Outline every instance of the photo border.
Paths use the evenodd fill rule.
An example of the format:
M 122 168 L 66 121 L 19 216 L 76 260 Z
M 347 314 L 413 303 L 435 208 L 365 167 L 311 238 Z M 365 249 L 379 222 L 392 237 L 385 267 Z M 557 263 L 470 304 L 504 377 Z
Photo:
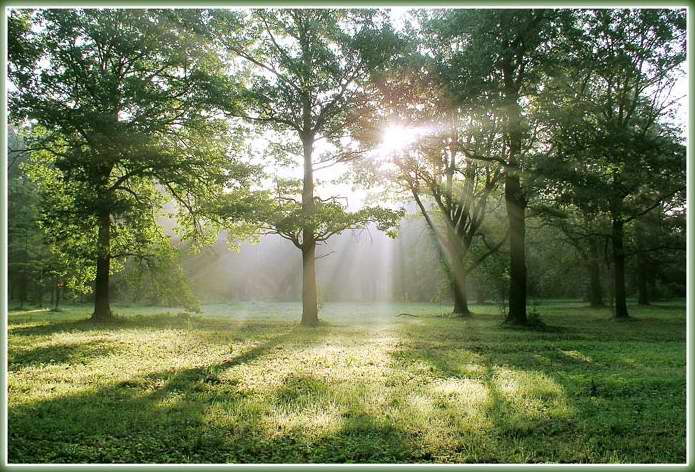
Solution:
M 3 33 L 0 42 L 2 76 L 0 82 L 2 129 L 0 136 L 2 170 L 0 174 L 0 319 L 2 326 L 0 349 L 2 362 L 0 371 L 0 470 L 15 471 L 49 470 L 54 471 L 91 471 L 132 469 L 154 471 L 173 469 L 216 471 L 223 469 L 238 471 L 245 470 L 351 470 L 383 470 L 397 468 L 416 470 L 436 468 L 463 470 L 521 470 L 535 468 L 551 471 L 576 468 L 591 470 L 611 470 L 615 469 L 646 470 L 656 468 L 660 470 L 681 471 L 689 470 L 693 463 L 692 409 L 693 403 L 691 383 L 695 364 L 691 347 L 693 341 L 692 300 L 694 286 L 693 277 L 694 262 L 691 257 L 694 241 L 693 232 L 695 216 L 687 211 L 686 264 L 686 462 L 682 464 L 169 464 L 8 464 L 8 354 L 7 227 L 7 117 L 7 12 L 9 8 L 63 7 L 67 8 L 90 7 L 136 8 L 140 7 L 203 8 L 258 7 L 334 7 L 385 8 L 391 7 L 424 8 L 513 8 L 557 7 L 562 8 L 612 8 L 623 7 L 646 8 L 685 8 L 687 12 L 687 72 L 692 71 L 691 42 L 693 38 L 694 23 L 690 1 L 613 1 L 604 4 L 599 1 L 560 1 L 538 0 L 531 2 L 521 2 L 512 0 L 482 1 L 421 0 L 417 1 L 385 1 L 353 0 L 341 2 L 335 1 L 298 1 L 278 0 L 202 1 L 198 3 L 188 0 L 129 0 L 115 1 L 97 0 L 79 1 L 23 0 L 1 2 L 0 19 Z M 686 159 L 687 203 L 694 202 L 692 152 L 693 134 L 692 117 L 694 83 L 689 75 L 688 80 Z

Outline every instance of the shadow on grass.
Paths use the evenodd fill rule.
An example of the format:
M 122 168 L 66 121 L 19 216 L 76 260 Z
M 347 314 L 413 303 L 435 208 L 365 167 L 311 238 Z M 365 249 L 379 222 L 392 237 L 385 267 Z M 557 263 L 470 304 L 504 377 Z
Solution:
M 227 369 L 256 360 L 289 337 L 291 332 L 271 338 L 259 345 L 213 365 L 180 370 L 165 370 L 96 389 L 10 408 L 9 421 L 9 458 L 11 463 L 35 462 L 45 463 L 96 462 L 168 462 L 219 462 L 218 447 L 228 432 L 206 426 L 203 413 L 222 395 L 227 406 L 232 408 L 245 398 L 234 383 L 226 383 L 218 376 Z M 90 322 L 77 322 L 78 326 L 92 327 Z
M 484 416 L 492 422 L 488 435 L 501 446 L 495 458 L 508 462 L 566 461 L 575 462 L 595 462 L 677 463 L 685 460 L 684 383 L 684 371 L 674 377 L 669 372 L 678 373 L 678 366 L 665 364 L 659 369 L 660 353 L 644 349 L 649 343 L 664 339 L 676 342 L 681 335 L 672 328 L 646 318 L 631 326 L 615 325 L 607 321 L 591 342 L 581 328 L 569 327 L 560 333 L 528 333 L 521 338 L 512 330 L 499 330 L 496 346 L 482 340 L 491 337 L 475 333 L 481 327 L 473 325 L 454 332 L 408 334 L 417 341 L 405 344 L 393 357 L 402 370 L 417 366 L 424 371 L 428 365 L 435 380 L 456 384 L 478 382 L 484 385 L 487 397 Z M 653 326 L 650 332 L 642 332 L 638 342 L 631 342 L 645 326 Z M 639 358 L 642 352 L 643 362 L 627 362 L 625 356 Z M 460 340 L 457 347 L 450 347 L 457 336 Z M 658 392 L 670 392 L 657 401 Z M 440 344 L 440 338 L 448 339 L 450 343 Z M 668 441 L 663 440 L 664 433 L 670 437 Z M 671 363 L 667 354 L 663 361 Z M 626 342 L 615 343 L 618 338 Z M 684 389 L 679 393 L 680 382 Z
M 142 316 L 116 317 L 113 321 L 102 322 L 94 322 L 90 318 L 71 321 L 55 322 L 51 320 L 11 320 L 8 327 L 11 336 L 47 336 L 55 333 L 74 332 L 109 332 L 117 330 L 142 328 L 165 329 L 212 330 L 221 330 L 233 328 L 251 329 L 267 327 L 269 323 L 278 326 L 293 326 L 297 324 L 281 321 L 266 321 L 219 319 L 185 314 L 163 313 L 149 316 Z
M 40 463 L 122 463 L 329 462 L 396 462 L 408 459 L 405 433 L 395 425 L 368 415 L 355 405 L 343 405 L 338 428 L 318 437 L 310 436 L 300 424 L 279 432 L 268 430 L 267 417 L 286 410 L 299 411 L 313 408 L 332 395 L 340 397 L 339 388 L 311 375 L 289 375 L 279 387 L 262 396 L 241 388 L 236 380 L 224 375 L 227 370 L 256 361 L 275 352 L 274 348 L 300 334 L 303 347 L 319 341 L 325 334 L 315 329 L 297 328 L 286 333 L 271 337 L 254 347 L 212 365 L 180 370 L 165 370 L 79 393 L 11 407 L 9 417 L 9 458 L 11 463 L 35 462 Z
M 243 463 L 342 462 L 528 462 L 551 461 L 593 462 L 614 460 L 644 462 L 648 445 L 657 442 L 652 430 L 635 436 L 627 429 L 644 421 L 634 416 L 633 385 L 600 383 L 616 373 L 593 360 L 584 341 L 598 331 L 583 332 L 583 325 L 568 328 L 566 333 L 524 333 L 498 329 L 495 318 L 458 324 L 436 319 L 427 327 L 415 323 L 401 324 L 394 350 L 387 350 L 391 364 L 381 372 L 387 381 L 357 375 L 342 381 L 328 381 L 321 368 L 310 374 L 301 363 L 277 383 L 263 382 L 265 373 L 259 368 L 245 387 L 244 371 L 228 372 L 238 367 L 271 359 L 281 345 L 305 348 L 335 336 L 335 327 L 302 328 L 292 324 L 249 322 L 245 324 L 167 317 L 160 319 L 127 319 L 117 327 L 187 328 L 190 322 L 203 342 L 211 342 L 217 328 L 242 327 L 230 337 L 254 341 L 253 347 L 201 367 L 163 370 L 115 383 L 33 403 L 12 405 L 9 414 L 10 462 Z M 666 437 L 659 461 L 678 462 L 679 448 L 667 445 L 674 435 Z M 588 389 L 592 378 L 600 379 L 596 395 Z M 561 350 L 555 342 L 568 342 L 574 351 Z M 293 326 L 282 333 L 267 334 L 284 326 Z M 613 394 L 617 404 L 607 403 Z M 604 335 L 599 341 L 616 338 Z
M 95 340 L 93 341 L 78 343 L 66 343 L 44 346 L 18 351 L 10 351 L 8 357 L 8 366 L 10 371 L 17 370 L 26 367 L 45 364 L 54 364 L 65 363 L 70 364 L 85 363 L 94 358 L 105 356 L 115 351 L 114 343 L 103 340 Z

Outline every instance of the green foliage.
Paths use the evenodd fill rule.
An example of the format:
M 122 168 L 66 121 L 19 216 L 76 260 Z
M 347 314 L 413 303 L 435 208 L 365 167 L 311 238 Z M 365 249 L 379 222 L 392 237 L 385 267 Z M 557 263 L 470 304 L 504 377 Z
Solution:
M 384 11 L 365 9 L 251 9 L 230 11 L 210 10 L 210 24 L 222 46 L 230 55 L 229 60 L 241 74 L 229 80 L 242 80 L 243 88 L 239 95 L 242 105 L 229 102 L 229 93 L 218 93 L 219 98 L 225 99 L 220 105 L 231 114 L 247 118 L 259 126 L 267 125 L 277 130 L 290 130 L 305 134 L 320 135 L 336 145 L 348 131 L 361 102 L 365 97 L 364 82 L 373 70 L 383 65 L 396 45 Z M 233 82 L 222 85 L 236 87 Z M 308 101 L 309 108 L 302 106 Z
M 239 83 L 231 80 L 217 84 L 224 90 L 238 90 L 234 103 L 228 101 L 229 93 L 218 92 L 219 106 L 227 115 L 240 118 L 256 126 L 256 132 L 270 142 L 266 155 L 273 163 L 288 166 L 301 157 L 304 181 L 276 179 L 276 188 L 271 192 L 259 192 L 248 220 L 258 222 L 269 232 L 278 234 L 306 250 L 340 232 L 363 227 L 372 222 L 392 236 L 400 212 L 378 207 L 368 207 L 349 213 L 337 197 L 320 198 L 314 195 L 314 171 L 322 166 L 358 159 L 365 152 L 349 144 L 352 133 L 359 128 L 356 121 L 369 97 L 368 80 L 387 60 L 396 43 L 383 11 L 315 9 L 289 10 L 260 9 L 240 11 L 209 11 L 211 26 L 228 55 L 227 60 L 239 73 Z M 225 195 L 222 202 L 213 206 L 213 212 L 220 221 L 235 224 L 240 203 Z M 330 148 L 318 156 L 314 156 L 314 145 L 321 138 Z
M 183 252 L 172 247 L 168 238 L 161 238 L 158 242 L 157 252 L 150 257 L 142 258 L 133 258 L 126 261 L 124 269 L 114 281 L 118 289 L 115 295 L 117 299 L 136 303 L 144 302 L 152 305 L 171 306 L 181 306 L 191 312 L 201 312 L 200 302 L 194 295 L 182 269 L 180 260 Z
M 684 60 L 684 12 L 677 10 L 616 10 L 592 10 L 577 14 L 576 21 L 584 24 L 583 35 L 568 40 L 574 50 L 574 60 L 549 81 L 539 100 L 538 110 L 549 125 L 552 152 L 550 156 L 541 156 L 536 166 L 539 173 L 560 182 L 556 191 L 561 202 L 574 204 L 586 212 L 610 212 L 627 221 L 647 210 L 655 202 L 672 198 L 685 184 L 685 151 L 677 132 L 666 120 L 673 104 L 670 92 Z
M 30 21 L 36 28 L 14 30 L 10 78 L 15 86 L 10 96 L 13 121 L 31 120 L 32 126 L 26 142 L 34 152 L 27 171 L 36 185 L 41 199 L 41 226 L 50 243 L 73 266 L 80 268 L 82 287 L 94 277 L 94 270 L 86 267 L 102 254 L 113 260 L 112 273 L 122 268 L 118 262 L 126 257 L 151 257 L 161 246 L 163 231 L 157 223 L 161 206 L 172 200 L 184 235 L 194 237 L 202 233 L 201 208 L 229 186 L 244 187 L 255 171 L 229 155 L 242 135 L 229 130 L 226 122 L 209 114 L 208 82 L 223 69 L 212 48 L 187 27 L 186 14 L 166 10 L 98 9 L 12 11 L 15 23 Z M 103 229 L 106 220 L 107 243 L 97 239 L 99 228 Z
M 303 245 L 302 234 L 303 228 L 308 225 L 313 228 L 315 241 L 319 242 L 328 240 L 332 236 L 351 229 L 361 229 L 373 222 L 379 230 L 384 231 L 392 238 L 396 238 L 399 219 L 404 215 L 403 210 L 392 210 L 387 208 L 366 206 L 354 212 L 347 211 L 346 206 L 337 198 L 323 199 L 315 198 L 314 211 L 308 218 L 304 218 L 301 202 L 292 196 L 298 193 L 301 185 L 300 181 L 285 181 L 277 187 L 278 194 L 274 201 L 268 208 L 267 216 L 265 220 L 270 230 L 292 241 L 298 248 Z
M 506 249 L 499 182 L 509 177 L 521 177 L 516 203 L 561 231 L 528 227 L 529 292 L 538 295 L 566 293 L 583 282 L 584 274 L 560 277 L 568 264 L 584 269 L 601 248 L 604 260 L 612 223 L 620 223 L 628 263 L 639 273 L 660 273 L 652 291 L 680 291 L 682 271 L 685 153 L 680 130 L 673 125 L 671 88 L 680 74 L 685 57 L 685 13 L 684 9 L 484 10 L 412 10 L 407 27 L 397 34 L 385 9 L 250 9 L 228 10 L 79 9 L 13 9 L 8 20 L 10 111 L 25 150 L 10 155 L 10 286 L 27 292 L 61 281 L 76 292 L 88 293 L 96 275 L 94 260 L 104 253 L 112 260 L 111 272 L 127 271 L 117 282 L 128 293 L 147 286 L 155 299 L 191 305 L 172 252 L 173 233 L 195 252 L 217 241 L 223 229 L 231 247 L 265 232 L 278 233 L 300 247 L 311 234 L 311 246 L 343 231 L 373 224 L 393 236 L 402 213 L 379 205 L 418 197 L 436 235 L 456 233 L 462 254 L 457 255 L 482 298 L 503 300 L 509 269 L 496 253 Z M 387 187 L 377 203 L 352 212 L 339 196 L 324 195 L 313 173 L 337 163 L 354 164 L 342 180 Z M 393 155 L 364 160 L 381 142 L 385 123 L 428 127 L 428 133 Z M 443 288 L 427 244 L 410 262 L 436 274 L 431 283 L 413 283 L 439 300 Z M 304 181 L 282 179 L 285 169 L 303 164 Z M 97 241 L 105 220 L 109 223 L 109 243 Z M 141 268 L 154 277 L 135 276 Z M 444 273 L 458 272 L 453 263 Z

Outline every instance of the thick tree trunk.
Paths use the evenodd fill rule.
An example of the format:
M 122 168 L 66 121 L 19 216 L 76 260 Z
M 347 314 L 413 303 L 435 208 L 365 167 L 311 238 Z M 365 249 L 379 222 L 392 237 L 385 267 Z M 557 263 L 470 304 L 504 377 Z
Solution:
M 624 238 L 624 222 L 620 219 L 614 217 L 612 225 L 612 241 L 614 273 L 615 307 L 615 319 L 625 319 L 629 318 L 626 302 L 625 267 Z
M 452 288 L 454 297 L 454 306 L 453 313 L 457 315 L 464 316 L 470 315 L 471 313 L 469 309 L 468 304 L 465 282 L 465 274 L 461 274 L 452 284 Z
M 314 326 L 318 324 L 318 308 L 316 280 L 315 261 L 315 243 L 308 247 L 305 240 L 304 244 L 305 246 L 302 251 L 303 265 L 303 284 L 302 299 L 303 307 L 301 324 L 309 326 Z
M 589 268 L 590 284 L 590 288 L 589 299 L 591 307 L 604 307 L 603 295 L 603 291 L 601 283 L 599 256 L 599 251 L 595 240 L 590 239 L 589 243 L 590 257 L 588 268 Z
M 527 277 L 525 243 L 525 201 L 522 192 L 519 176 L 508 172 L 505 177 L 505 201 L 509 224 L 510 264 L 509 308 L 507 322 L 523 325 L 527 323 L 526 303 L 527 297 Z
M 110 236 L 111 224 L 110 215 L 107 213 L 100 216 L 98 239 L 98 250 L 95 285 L 94 307 L 94 311 L 92 315 L 92 320 L 97 321 L 108 321 L 114 318 L 110 309 L 109 296 L 110 256 Z
M 509 227 L 510 263 L 509 310 L 507 318 L 507 322 L 514 324 L 523 325 L 527 324 L 526 302 L 527 298 L 527 276 L 525 242 L 525 221 L 526 199 L 521 185 L 520 174 L 520 163 L 522 148 L 521 110 L 519 104 L 519 83 L 524 70 L 516 71 L 511 57 L 506 57 L 503 66 L 503 73 L 505 85 L 505 96 L 507 103 L 507 128 L 509 149 L 508 166 L 505 172 L 505 203 Z
M 597 262 L 592 261 L 589 268 L 590 276 L 590 291 L 589 298 L 590 306 L 596 308 L 604 307 L 603 294 L 603 290 L 601 285 L 600 274 L 600 268 Z
M 25 233 L 24 258 L 25 266 L 20 269 L 20 275 L 20 309 L 23 309 L 28 296 L 28 288 L 29 282 L 27 273 L 28 257 L 28 238 Z
M 313 144 L 313 137 L 303 137 L 304 163 L 304 174 L 302 198 L 302 208 L 304 223 L 302 234 L 303 283 L 302 298 L 303 307 L 301 325 L 314 326 L 318 324 L 318 303 L 316 277 L 316 262 L 315 253 L 316 245 L 313 225 L 310 222 L 315 210 L 314 197 L 313 164 L 312 160 Z
M 43 298 L 44 294 L 43 277 L 43 273 L 41 272 L 39 276 L 39 280 L 37 285 L 36 286 L 36 294 L 38 303 L 37 303 L 39 308 L 43 308 Z
M 462 316 L 470 315 L 467 298 L 466 289 L 466 272 L 464 262 L 464 258 L 468 248 L 460 247 L 466 243 L 458 239 L 461 237 L 448 226 L 447 237 L 447 253 L 444 257 L 449 261 L 449 271 L 454 301 L 454 306 L 453 313 Z

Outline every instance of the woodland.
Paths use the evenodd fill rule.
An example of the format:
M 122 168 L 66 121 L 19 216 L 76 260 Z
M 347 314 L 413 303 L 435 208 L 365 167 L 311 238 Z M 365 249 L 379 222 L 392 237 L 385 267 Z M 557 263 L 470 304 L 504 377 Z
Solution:
M 9 463 L 684 463 L 686 459 L 686 10 L 661 8 L 603 9 L 248 8 L 226 9 L 39 8 L 7 10 L 8 121 L 6 142 Z

